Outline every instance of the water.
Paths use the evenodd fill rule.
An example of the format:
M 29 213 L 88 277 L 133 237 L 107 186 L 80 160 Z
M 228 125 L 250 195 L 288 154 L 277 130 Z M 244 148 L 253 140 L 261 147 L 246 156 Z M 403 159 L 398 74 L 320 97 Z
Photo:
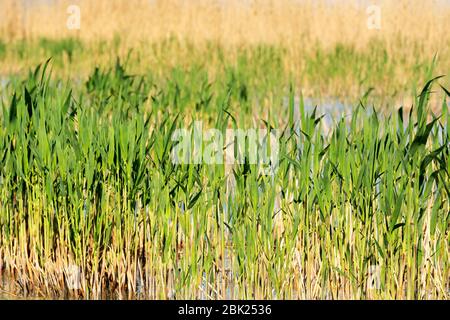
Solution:
M 10 82 L 8 77 L 4 77 L 0 76 L 0 89 L 5 89 L 6 87 L 9 83 Z

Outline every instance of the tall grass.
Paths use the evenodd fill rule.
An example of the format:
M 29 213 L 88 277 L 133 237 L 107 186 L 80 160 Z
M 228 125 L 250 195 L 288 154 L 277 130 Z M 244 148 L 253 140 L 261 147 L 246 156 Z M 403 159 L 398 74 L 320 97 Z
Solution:
M 411 113 L 398 110 L 385 118 L 362 101 L 351 116 L 342 116 L 325 132 L 320 111 L 308 112 L 302 100 L 297 106 L 294 90 L 280 92 L 268 102 L 273 105 L 265 113 L 255 107 L 255 95 L 248 92 L 251 79 L 227 69 L 228 86 L 210 81 L 208 72 L 174 70 L 163 84 L 148 76 L 132 76 L 118 60 L 114 68 L 94 70 L 82 86 L 51 78 L 48 62 L 31 71 L 27 77 L 10 83 L 4 91 L 1 107 L 0 140 L 0 270 L 16 280 L 21 293 L 90 298 L 111 297 L 126 298 L 139 297 L 164 299 L 197 298 L 326 298 L 449 299 L 449 223 L 450 169 L 448 91 L 442 87 L 442 111 L 436 116 L 427 108 L 432 88 L 440 78 L 429 81 L 416 99 Z M 279 165 L 273 176 L 263 175 L 252 165 L 174 164 L 171 158 L 173 131 L 179 127 L 191 128 L 194 120 L 204 120 L 204 125 L 224 130 L 232 126 L 281 128 Z M 73 268 L 80 271 L 80 288 L 72 290 L 68 283 Z M 282 104 L 284 94 L 289 97 L 289 105 Z

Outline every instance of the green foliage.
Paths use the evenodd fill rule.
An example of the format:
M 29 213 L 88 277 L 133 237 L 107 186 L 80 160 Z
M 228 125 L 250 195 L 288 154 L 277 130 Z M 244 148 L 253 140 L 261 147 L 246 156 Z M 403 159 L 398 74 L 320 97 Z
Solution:
M 204 295 L 211 298 L 271 298 L 356 297 L 409 298 L 448 297 L 449 243 L 450 138 L 448 110 L 437 118 L 428 110 L 427 102 L 434 79 L 426 84 L 416 106 L 406 119 L 402 110 L 385 118 L 361 104 L 351 116 L 337 119 L 329 134 L 324 131 L 320 108 L 308 113 L 302 98 L 297 106 L 293 85 L 287 93 L 288 105 L 278 118 L 270 115 L 257 124 L 285 129 L 280 137 L 280 163 L 273 175 L 262 174 L 254 164 L 238 164 L 228 170 L 225 164 L 174 164 L 171 158 L 174 143 L 171 138 L 175 128 L 193 128 L 193 120 L 204 120 L 205 124 L 219 129 L 254 126 L 255 95 L 244 57 L 237 67 L 231 67 L 215 82 L 201 65 L 190 69 L 174 68 L 163 83 L 154 81 L 151 76 L 131 76 L 119 59 L 112 69 L 95 69 L 82 88 L 49 77 L 49 61 L 30 72 L 25 80 L 8 88 L 8 95 L 2 104 L 0 131 L 0 244 L 2 252 L 27 253 L 31 265 L 39 268 L 71 259 L 83 269 L 88 285 L 83 290 L 85 297 L 96 297 L 95 287 L 111 288 L 113 282 L 123 289 L 138 295 L 136 280 L 143 276 L 144 295 L 155 298 L 198 298 Z M 368 273 L 371 265 L 381 266 L 380 287 L 374 294 L 368 287 Z M 59 52 L 66 50 L 66 46 L 46 43 L 46 47 Z M 429 270 L 439 270 L 431 278 Z M 439 287 L 432 281 L 444 281 Z M 61 248 L 66 255 L 60 260 Z
M 41 38 L 39 41 L 39 47 L 45 51 L 45 55 L 49 55 L 56 59 L 61 57 L 62 55 L 66 54 L 70 62 L 76 53 L 82 51 L 83 47 L 82 43 L 78 40 L 74 38 L 66 38 L 58 40 L 49 39 L 45 38 Z
M 5 58 L 6 53 L 6 45 L 0 38 L 0 60 Z

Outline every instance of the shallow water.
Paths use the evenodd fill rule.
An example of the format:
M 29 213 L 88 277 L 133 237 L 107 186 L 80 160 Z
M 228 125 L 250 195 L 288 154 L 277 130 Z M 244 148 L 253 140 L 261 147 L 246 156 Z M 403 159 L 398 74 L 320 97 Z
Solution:
M 3 89 L 7 86 L 9 82 L 9 78 L 7 77 L 1 77 L 0 75 L 0 88 Z

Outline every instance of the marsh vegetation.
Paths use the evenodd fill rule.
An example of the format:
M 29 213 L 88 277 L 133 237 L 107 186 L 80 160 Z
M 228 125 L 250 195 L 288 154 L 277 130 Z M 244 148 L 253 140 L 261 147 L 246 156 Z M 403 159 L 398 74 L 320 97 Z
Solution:
M 66 13 L 57 6 L 44 6 L 29 12 L 25 19 L 4 19 L 0 33 L 0 170 L 0 278 L 8 279 L 8 297 L 199 299 L 449 299 L 450 282 L 450 147 L 449 78 L 445 75 L 450 69 L 448 28 L 450 10 L 416 4 L 406 19 L 396 19 L 394 3 L 379 33 L 365 33 L 342 18 L 360 13 L 356 7 L 294 6 L 287 1 L 271 2 L 257 7 L 177 6 L 175 1 L 151 3 L 135 0 L 131 1 L 80 1 L 85 17 L 79 33 L 56 29 Z M 248 129 L 277 130 L 278 161 L 266 172 L 247 160 L 252 144 L 244 142 L 243 163 L 175 163 L 172 156 L 177 144 L 172 135 L 178 127 L 191 131 L 199 120 L 207 130 Z M 321 103 L 328 98 L 347 106 L 334 115 Z M 336 33 L 318 32 L 316 21 L 327 21 Z M 23 13 L 17 5 L 8 11 L 11 18 Z M 260 21 L 281 29 L 270 33 Z M 239 23 L 230 23 L 227 16 L 232 14 Z M 302 33 L 295 23 L 302 16 Z M 11 21 L 27 21 L 12 28 Z M 125 21 L 141 21 L 140 28 Z M 197 26 L 186 16 L 197 16 Z M 45 26 L 35 22 L 47 18 Z

